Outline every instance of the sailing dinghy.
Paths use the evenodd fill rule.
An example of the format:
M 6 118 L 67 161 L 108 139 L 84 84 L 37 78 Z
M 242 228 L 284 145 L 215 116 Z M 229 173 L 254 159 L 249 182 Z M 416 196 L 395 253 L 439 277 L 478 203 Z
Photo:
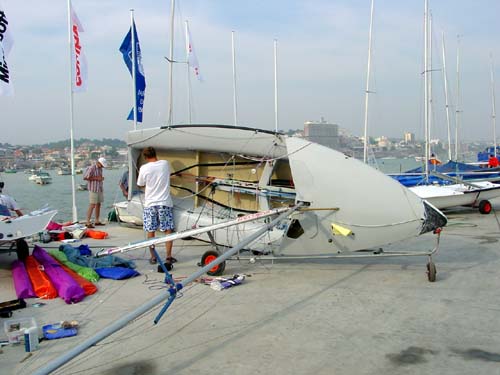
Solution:
M 312 256 L 330 256 L 377 247 L 435 231 L 446 225 L 446 217 L 437 209 L 388 176 L 355 159 L 331 149 L 300 138 L 261 129 L 220 125 L 178 125 L 130 131 L 128 135 L 130 162 L 130 192 L 138 190 L 136 183 L 137 171 L 144 162 L 141 151 L 148 146 L 154 147 L 159 158 L 168 160 L 171 165 L 171 190 L 174 202 L 174 216 L 177 233 L 202 229 L 188 236 L 210 242 L 217 246 L 232 247 L 267 224 L 270 219 L 257 217 L 240 225 L 225 226 L 211 230 L 211 226 L 269 210 L 286 208 L 300 203 L 302 207 L 289 215 L 257 240 L 245 247 L 255 253 L 279 257 Z M 119 219 L 142 223 L 142 196 L 138 194 L 115 205 Z M 370 188 L 357 182 L 371 181 Z

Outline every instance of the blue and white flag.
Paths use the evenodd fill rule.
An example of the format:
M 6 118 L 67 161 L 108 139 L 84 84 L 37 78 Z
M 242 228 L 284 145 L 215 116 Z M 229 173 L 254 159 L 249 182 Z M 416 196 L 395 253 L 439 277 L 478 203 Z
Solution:
M 135 96 L 137 112 L 137 122 L 142 122 L 143 114 L 143 108 L 146 84 L 145 79 L 144 71 L 142 63 L 141 50 L 134 20 L 133 25 L 125 37 L 119 49 L 123 56 L 124 61 L 132 77 L 133 77 L 132 66 L 132 59 L 135 63 L 134 65 L 135 77 L 135 85 L 136 91 Z M 135 57 L 133 60 L 132 58 L 132 27 L 134 32 L 135 48 Z M 133 107 L 127 119 L 128 120 L 134 120 L 134 109 Z
M 13 95 L 13 91 L 12 76 L 11 72 L 7 63 L 7 59 L 10 51 L 13 45 L 13 40 L 12 36 L 10 32 L 10 28 L 8 20 L 2 5 L 0 3 L 0 95 Z

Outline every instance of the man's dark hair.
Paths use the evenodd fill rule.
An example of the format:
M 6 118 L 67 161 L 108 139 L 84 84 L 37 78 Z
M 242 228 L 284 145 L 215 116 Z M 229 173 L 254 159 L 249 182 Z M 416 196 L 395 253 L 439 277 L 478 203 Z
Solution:
M 157 157 L 156 156 L 156 152 L 154 148 L 152 147 L 148 147 L 144 149 L 143 152 L 144 157 L 148 159 Z

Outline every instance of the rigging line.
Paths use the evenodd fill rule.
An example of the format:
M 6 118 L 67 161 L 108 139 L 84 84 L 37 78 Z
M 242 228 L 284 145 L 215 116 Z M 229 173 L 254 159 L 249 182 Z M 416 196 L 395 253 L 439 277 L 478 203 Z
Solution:
M 393 223 L 385 224 L 367 225 L 369 224 L 358 224 L 348 223 L 340 221 L 335 220 L 335 222 L 340 224 L 354 227 L 367 228 L 377 228 L 388 227 L 416 222 L 420 222 L 420 219 L 412 219 L 414 220 L 410 220 Z
M 284 155 L 273 158 L 263 159 L 265 158 L 255 158 L 241 154 L 236 155 L 244 159 L 258 161 L 262 162 L 263 161 L 275 161 L 287 158 L 291 155 L 292 155 L 300 151 L 301 151 L 312 144 L 312 142 L 308 142 L 308 143 L 291 152 L 284 154 Z
M 157 306 L 149 312 L 140 316 L 132 321 L 137 326 L 131 327 L 130 332 L 124 333 L 119 337 L 117 339 L 94 345 L 95 350 L 79 360 L 72 361 L 70 365 L 64 367 L 64 374 L 76 374 L 99 368 L 115 362 L 117 363 L 126 357 L 114 357 L 114 361 L 107 360 L 105 363 L 96 365 L 88 368 L 71 372 L 66 372 L 70 369 L 79 366 L 89 358 L 93 357 L 97 354 L 103 354 L 103 351 L 110 350 L 114 350 L 113 347 L 109 347 L 108 344 L 128 340 L 137 336 L 138 333 L 151 332 L 157 331 L 156 326 L 151 325 L 150 316 L 162 307 L 161 306 Z M 188 307 L 193 304 L 187 303 L 182 304 L 182 302 L 187 300 L 183 299 L 178 306 L 184 307 L 189 310 L 198 307 L 204 303 L 213 299 L 212 294 L 207 294 L 204 299 L 198 300 L 193 298 L 189 299 L 196 302 L 194 306 Z M 139 350 L 135 350 L 133 354 L 146 350 L 163 341 L 169 339 L 170 335 L 165 338 L 161 338 L 155 342 L 153 344 L 141 347 Z M 173 333 L 177 333 L 195 321 L 197 319 L 194 319 Z M 180 314 L 184 316 L 185 312 L 178 309 Z M 197 297 L 203 293 L 200 292 L 193 296 Z M 127 357 L 131 355 L 130 353 L 123 353 Z M 212 309 L 214 307 L 209 305 L 208 309 Z M 148 323 L 149 327 L 143 327 Z M 171 319 L 175 321 L 175 316 Z M 220 297 L 223 298 L 224 294 Z
M 208 201 L 207 200 L 203 200 L 204 202 L 202 206 L 202 209 L 201 209 L 199 214 L 195 221 L 194 225 L 197 225 L 206 206 Z M 210 186 L 209 184 L 207 187 Z M 198 196 L 198 194 L 195 195 Z M 201 191 L 200 192 L 201 194 Z
M 139 143 L 142 143 L 149 140 L 154 138 L 166 131 L 171 129 L 168 127 L 166 128 L 159 128 L 159 130 L 158 132 L 147 137 L 134 142 L 129 143 L 126 145 L 130 147 Z
M 195 322 L 200 319 L 214 308 L 226 295 L 225 293 L 220 294 L 220 298 L 216 300 L 213 298 L 213 295 L 206 295 L 210 297 L 206 300 L 215 300 L 212 304 L 206 307 L 206 308 L 184 324 L 173 331 L 172 334 L 165 337 L 162 336 L 159 340 L 153 341 L 150 345 L 139 348 L 135 348 L 132 354 L 135 355 L 141 352 L 143 352 L 157 345 L 164 343 L 169 340 L 171 336 L 179 333 L 189 326 Z M 76 374 L 93 370 L 107 366 L 111 363 L 123 363 L 122 361 L 130 357 L 131 353 L 123 353 L 122 357 L 114 357 L 113 360 L 107 360 L 106 363 L 96 365 L 85 369 L 72 372 L 71 374 Z M 156 357 L 150 358 L 148 360 L 152 360 L 165 357 L 165 354 L 161 354 Z M 185 349 L 180 349 L 171 354 L 174 354 L 183 350 L 188 350 L 189 348 Z M 222 337 L 226 336 L 228 334 L 224 334 Z
M 216 139 L 241 141 L 246 140 L 247 142 L 252 141 L 259 136 L 263 134 L 262 139 L 266 139 L 270 138 L 270 134 L 261 133 L 259 130 L 251 131 L 252 135 L 248 137 L 235 136 L 231 137 L 226 137 L 215 135 L 206 134 L 202 134 L 191 132 L 184 129 L 189 129 L 188 127 L 178 128 L 168 127 L 162 130 L 169 130 L 193 136 L 199 137 L 204 139 L 209 138 Z M 193 127 L 197 127 L 194 124 Z M 279 146 L 276 143 L 275 146 Z
M 214 199 L 208 197 L 204 195 L 199 195 L 199 197 L 210 202 L 211 203 L 222 207 L 227 210 L 231 208 L 226 205 Z M 176 186 L 172 186 L 178 189 L 184 190 L 192 193 L 193 196 L 197 194 L 188 188 Z M 253 213 L 258 212 L 254 210 L 240 209 L 239 207 L 238 211 L 241 212 Z M 183 199 L 181 198 L 176 198 L 179 199 Z

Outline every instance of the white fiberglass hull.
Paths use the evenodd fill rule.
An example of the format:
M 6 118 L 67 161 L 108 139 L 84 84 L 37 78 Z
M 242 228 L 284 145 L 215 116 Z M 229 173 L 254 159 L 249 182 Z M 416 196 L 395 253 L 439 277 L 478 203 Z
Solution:
M 56 215 L 57 211 L 53 210 L 40 210 L 20 217 L 10 218 L 0 221 L 0 243 L 3 243 L 30 236 L 43 231 L 46 227 L 52 218 Z
M 218 125 L 185 125 L 132 131 L 128 133 L 130 164 L 129 184 L 135 192 L 137 171 L 144 162 L 140 154 L 144 147 L 153 146 L 159 155 L 170 161 L 172 168 L 171 186 L 183 201 L 175 203 L 176 232 L 189 229 L 194 225 L 205 226 L 231 219 L 240 214 L 303 202 L 306 209 L 295 213 L 267 235 L 257 247 L 275 248 L 275 242 L 280 242 L 280 248 L 270 250 L 277 254 L 335 254 L 347 251 L 355 251 L 380 246 L 420 235 L 446 225 L 446 216 L 391 178 L 365 164 L 336 151 L 300 138 L 256 129 Z M 262 225 L 256 222 L 241 228 L 225 229 L 215 233 L 217 243 L 232 247 Z M 120 220 L 142 224 L 142 205 L 135 195 L 131 202 L 115 204 Z M 201 239 L 209 240 L 206 233 Z
M 361 162 L 329 148 L 297 138 L 287 138 L 288 151 L 297 194 L 297 200 L 309 202 L 311 211 L 296 213 L 293 217 L 299 221 L 304 234 L 296 239 L 287 236 L 282 247 L 283 254 L 298 253 L 305 248 L 316 253 L 337 253 L 355 251 L 380 246 L 416 236 L 440 226 L 444 226 L 446 222 L 445 216 L 433 207 L 425 206 L 421 199 L 396 181 Z M 345 228 L 345 234 L 338 233 L 334 228 Z M 337 208 L 334 212 L 320 209 Z M 365 182 L 370 181 L 369 187 Z
M 477 206 L 478 203 L 483 200 L 489 200 L 500 196 L 500 185 L 485 181 L 483 182 L 476 182 L 472 185 L 461 184 L 445 185 L 427 185 L 417 186 L 408 188 L 414 193 L 421 198 L 426 200 L 435 206 L 440 209 L 448 208 L 458 206 Z

